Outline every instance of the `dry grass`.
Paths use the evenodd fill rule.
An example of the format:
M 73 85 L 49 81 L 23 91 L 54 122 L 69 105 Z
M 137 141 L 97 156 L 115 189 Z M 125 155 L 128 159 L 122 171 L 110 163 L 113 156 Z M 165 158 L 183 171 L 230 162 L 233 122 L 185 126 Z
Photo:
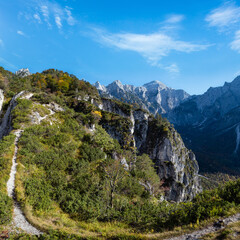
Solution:
M 223 229 L 220 230 L 213 233 L 207 235 L 202 238 L 202 239 L 207 240 L 239 240 L 240 238 L 240 221 L 238 221 L 238 222 L 230 224 Z

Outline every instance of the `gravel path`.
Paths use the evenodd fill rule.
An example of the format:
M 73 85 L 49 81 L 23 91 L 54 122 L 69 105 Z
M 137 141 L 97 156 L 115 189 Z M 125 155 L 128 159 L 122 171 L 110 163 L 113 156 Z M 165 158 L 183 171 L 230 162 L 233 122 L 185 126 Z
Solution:
M 21 210 L 19 205 L 16 201 L 14 196 L 15 182 L 15 177 L 17 169 L 17 164 L 16 159 L 18 150 L 18 146 L 17 145 L 22 132 L 22 130 L 17 130 L 15 133 L 16 136 L 15 141 L 15 146 L 14 155 L 12 159 L 12 165 L 10 175 L 10 177 L 7 183 L 7 188 L 8 196 L 14 199 L 14 208 L 13 225 L 16 227 L 21 229 L 25 232 L 29 234 L 35 235 L 39 235 L 43 233 L 34 227 L 29 223 Z
M 217 224 L 212 225 L 200 230 L 195 231 L 189 234 L 187 234 L 180 236 L 171 238 L 165 240 L 200 240 L 202 236 L 203 236 L 210 233 L 217 231 L 223 228 L 227 225 L 231 223 L 236 222 L 240 220 L 240 215 L 239 213 L 237 214 L 227 218 L 223 219 L 223 225 L 222 227 Z

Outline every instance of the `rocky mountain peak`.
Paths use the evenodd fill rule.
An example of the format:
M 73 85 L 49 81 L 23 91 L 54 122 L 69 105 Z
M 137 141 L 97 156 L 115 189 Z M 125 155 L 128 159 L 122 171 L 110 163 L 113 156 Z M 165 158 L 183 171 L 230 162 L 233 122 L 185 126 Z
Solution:
M 168 87 L 160 81 L 154 81 L 147 83 L 142 86 L 138 87 L 131 85 L 124 85 L 118 80 L 117 80 L 105 87 L 99 83 L 95 85 L 99 91 L 100 95 L 110 98 L 114 97 L 115 98 L 120 100 L 123 99 L 129 103 L 136 103 L 142 108 L 154 114 L 158 113 L 162 114 L 167 112 L 171 109 L 177 106 L 181 102 L 191 96 L 182 90 L 176 90 Z
M 163 89 L 167 89 L 168 87 L 166 85 L 161 82 L 157 80 L 153 81 L 152 81 L 143 85 L 145 87 L 148 89 L 156 88 Z
M 116 80 L 115 81 L 107 86 L 108 89 L 119 89 L 124 90 L 124 87 L 122 83 L 120 82 L 122 81 Z
M 98 90 L 106 92 L 104 91 L 107 91 L 106 87 L 103 85 L 102 86 L 98 80 L 94 85 Z
M 15 72 L 16 75 L 20 77 L 25 77 L 31 75 L 31 74 L 28 68 L 21 68 L 23 69 L 19 69 L 19 70 Z

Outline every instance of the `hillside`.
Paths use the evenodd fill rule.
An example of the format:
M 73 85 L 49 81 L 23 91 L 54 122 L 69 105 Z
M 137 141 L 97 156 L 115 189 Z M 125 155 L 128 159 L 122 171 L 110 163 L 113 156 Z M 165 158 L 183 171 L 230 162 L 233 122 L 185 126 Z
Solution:
M 232 183 L 225 187 L 200 194 L 201 188 L 198 173 L 198 165 L 193 153 L 186 148 L 180 136 L 169 122 L 159 116 L 155 118 L 146 111 L 118 101 L 101 98 L 95 88 L 88 83 L 64 72 L 52 69 L 34 74 L 14 74 L 1 68 L 0 83 L 1 115 L 0 167 L 1 171 L 0 182 L 0 229 L 14 239 L 98 239 L 158 239 L 169 235 L 161 235 L 161 232 L 190 224 L 195 224 L 215 217 L 228 215 L 237 210 L 239 183 Z M 27 237 L 26 233 L 41 235 L 38 237 Z M 228 195 L 232 188 L 234 193 Z

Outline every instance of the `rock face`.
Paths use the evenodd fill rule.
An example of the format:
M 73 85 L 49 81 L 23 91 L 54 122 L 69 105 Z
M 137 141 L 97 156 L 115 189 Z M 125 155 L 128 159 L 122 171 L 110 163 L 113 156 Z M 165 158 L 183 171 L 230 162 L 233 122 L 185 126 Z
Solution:
M 16 75 L 20 77 L 25 77 L 31 75 L 31 74 L 28 68 L 23 68 L 15 72 Z
M 240 139 L 240 134 L 239 130 L 240 124 L 240 77 L 236 77 L 232 83 L 225 83 L 223 87 L 209 88 L 207 92 L 201 95 L 191 97 L 167 114 L 167 118 L 173 123 L 183 138 L 187 146 L 191 148 L 196 154 L 202 171 L 224 171 L 229 173 L 238 174 L 240 173 L 240 151 L 239 147 Z
M 101 106 L 104 111 L 110 112 L 121 116 L 126 119 L 125 129 L 125 133 L 133 143 L 132 146 L 135 146 L 140 154 L 147 153 L 154 162 L 159 176 L 163 183 L 163 186 L 165 190 L 165 200 L 172 200 L 177 202 L 191 200 L 195 194 L 201 191 L 198 176 L 198 164 L 194 154 L 186 148 L 180 136 L 173 127 L 169 125 L 166 129 L 161 126 L 158 126 L 155 119 L 145 111 L 139 109 L 137 110 L 127 109 L 115 101 L 108 99 L 104 99 Z M 114 126 L 107 122 L 102 125 L 110 135 L 122 144 L 123 139 L 122 135 L 124 135 L 119 129 L 118 125 Z
M 2 89 L 0 89 L 0 115 L 1 113 L 4 100 L 4 93 Z
M 124 85 L 119 81 L 117 80 L 105 87 L 98 82 L 95 83 L 95 86 L 98 90 L 101 96 L 109 98 L 114 98 L 125 101 L 125 102 L 133 104 L 133 103 L 137 104 L 142 108 L 154 114 L 158 113 L 163 114 L 168 112 L 172 109 L 180 104 L 184 100 L 191 96 L 182 90 L 176 90 L 168 87 L 162 83 L 158 81 L 154 81 L 146 84 L 140 87 L 136 87 L 131 85 Z

